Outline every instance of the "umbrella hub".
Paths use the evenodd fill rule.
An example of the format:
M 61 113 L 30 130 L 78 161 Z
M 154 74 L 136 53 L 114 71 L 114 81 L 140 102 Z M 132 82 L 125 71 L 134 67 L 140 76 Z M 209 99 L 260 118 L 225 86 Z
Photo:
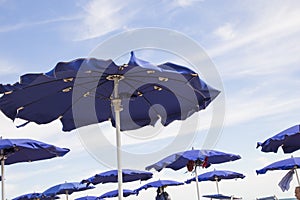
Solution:
M 112 75 L 110 75 L 105 78 L 108 80 L 113 80 L 111 81 L 116 80 L 121 80 L 125 78 L 124 75 L 114 74 Z

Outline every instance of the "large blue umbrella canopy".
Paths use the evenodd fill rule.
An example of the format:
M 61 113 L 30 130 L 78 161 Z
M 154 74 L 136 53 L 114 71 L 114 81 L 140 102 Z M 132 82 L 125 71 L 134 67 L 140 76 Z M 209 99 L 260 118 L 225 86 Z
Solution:
M 4 165 L 8 165 L 21 162 L 28 162 L 47 159 L 63 156 L 71 150 L 66 148 L 62 148 L 49 144 L 43 142 L 30 139 L 0 139 L 0 152 L 1 164 L 2 186 L 2 200 L 6 199 L 5 198 L 4 191 Z
M 66 195 L 66 199 L 68 200 L 68 195 L 69 195 L 75 192 L 78 192 L 86 190 L 96 188 L 92 186 L 88 186 L 85 184 L 80 183 L 76 182 L 69 182 L 71 183 L 66 182 L 66 183 L 59 184 L 51 187 L 43 192 L 42 194 L 46 196 L 53 196 L 57 195 L 64 194 Z
M 217 193 L 219 193 L 219 189 L 218 182 L 222 180 L 223 179 L 233 179 L 242 178 L 242 180 L 245 176 L 243 174 L 231 171 L 225 170 L 215 170 L 201 174 L 198 176 L 198 180 L 199 182 L 204 181 L 215 181 L 217 186 Z M 192 181 L 196 181 L 196 177 L 193 178 L 188 180 L 184 183 L 191 183 Z
M 116 170 L 112 170 L 104 172 L 95 175 L 87 179 L 80 181 L 83 183 L 92 184 L 94 185 L 102 183 L 102 184 L 111 182 L 118 182 L 118 171 Z M 139 180 L 143 181 L 152 178 L 153 174 L 153 173 L 145 171 L 128 169 L 122 169 L 122 183 L 135 181 Z
M 158 181 L 154 181 L 146 184 L 142 186 L 135 190 L 138 192 L 144 189 L 147 190 L 145 189 L 152 188 L 157 188 L 167 186 L 176 186 L 185 184 L 183 182 L 179 182 L 171 180 L 156 180 Z
M 242 198 L 234 197 L 230 196 L 221 194 L 213 194 L 211 195 L 203 195 L 203 197 L 214 199 L 240 199 Z
M 282 148 L 284 153 L 291 153 L 295 151 L 300 149 L 300 125 L 295 125 L 279 133 L 268 139 L 262 143 L 258 142 L 257 145 L 257 149 L 260 145 L 262 147 L 260 151 L 267 152 L 272 152 L 276 153 L 277 152 L 279 147 L 281 147 Z
M 239 155 L 212 150 L 189 150 L 187 151 L 179 152 L 171 155 L 153 164 L 146 167 L 146 170 L 155 169 L 156 171 L 160 171 L 164 168 L 170 168 L 174 170 L 178 170 L 183 168 L 187 165 L 189 161 L 199 161 L 203 162 L 207 160 L 208 164 L 217 164 L 237 160 L 241 158 Z
M 70 131 L 77 128 L 106 121 L 111 121 L 112 125 L 116 127 L 117 143 L 117 155 L 119 186 L 119 191 L 122 192 L 121 156 L 120 147 L 120 130 L 133 130 L 148 125 L 153 125 L 160 119 L 161 123 L 165 126 L 176 120 L 184 120 L 194 113 L 204 109 L 217 97 L 220 92 L 208 85 L 200 79 L 198 74 L 189 68 L 171 63 L 166 63 L 159 65 L 154 65 L 146 61 L 136 58 L 132 51 L 131 57 L 128 63 L 121 66 L 116 65 L 112 60 L 88 59 L 82 58 L 67 62 L 60 62 L 50 71 L 46 73 L 32 74 L 26 74 L 20 77 L 20 82 L 10 85 L 0 85 L 0 93 L 4 94 L 0 99 L 0 109 L 6 116 L 13 120 L 20 118 L 28 121 L 21 126 L 33 121 L 38 124 L 45 124 L 58 119 L 62 122 L 64 131 Z
M 282 160 L 272 163 L 261 169 L 257 170 L 256 171 L 257 174 L 264 174 L 268 171 L 277 170 L 286 170 L 295 169 L 300 167 L 300 157 L 293 157 L 286 159 Z
M 58 196 L 50 197 L 44 196 L 40 193 L 27 193 L 29 194 L 25 194 L 14 198 L 11 200 L 52 200 L 59 199 L 59 197 Z
M 120 196 L 117 194 L 119 194 L 118 190 L 115 190 L 105 193 L 98 197 L 99 199 L 108 198 L 116 197 Z M 131 195 L 136 195 L 137 193 L 136 191 L 132 190 L 124 189 L 123 192 L 123 197 L 127 197 Z

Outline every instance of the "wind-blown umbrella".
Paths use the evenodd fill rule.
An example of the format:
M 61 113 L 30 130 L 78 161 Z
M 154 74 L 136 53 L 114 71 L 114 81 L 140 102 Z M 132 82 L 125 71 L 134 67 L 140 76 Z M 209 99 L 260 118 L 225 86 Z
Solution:
M 279 147 L 281 147 L 282 148 L 284 153 L 291 153 L 295 151 L 300 149 L 300 125 L 296 125 L 294 126 L 289 128 L 279 133 L 268 139 L 262 143 L 258 142 L 257 145 L 257 149 L 260 145 L 262 147 L 260 151 L 267 152 L 272 152 L 276 153 L 277 152 Z
M 118 190 L 115 190 L 105 193 L 97 198 L 101 199 L 108 198 L 117 197 L 119 196 L 119 192 Z M 132 190 L 124 189 L 122 193 L 123 195 L 123 197 L 127 197 L 131 195 L 136 195 L 137 193 L 137 192 Z
M 25 194 L 14 198 L 11 200 L 52 200 L 59 199 L 59 197 L 58 196 L 50 197 L 44 196 L 40 193 L 27 193 L 29 194 Z
M 45 124 L 58 119 L 62 122 L 64 131 L 69 131 L 84 126 L 110 120 L 116 128 L 117 151 L 117 155 L 119 191 L 122 192 L 121 152 L 120 130 L 133 130 L 148 125 L 154 125 L 160 118 L 162 124 L 165 126 L 176 120 L 184 120 L 194 113 L 204 109 L 217 97 L 219 91 L 214 89 L 201 80 L 197 73 L 185 67 L 171 63 L 166 63 L 159 65 L 154 65 L 148 62 L 138 59 L 131 53 L 130 61 L 126 65 L 118 66 L 112 60 L 86 59 L 79 59 L 69 62 L 59 62 L 54 69 L 47 73 L 33 74 L 28 74 L 21 76 L 21 81 L 13 85 L 0 85 L 0 93 L 4 94 L 0 99 L 0 108 L 5 115 L 13 120 L 20 118 L 27 121 L 24 125 L 30 122 L 34 122 L 38 124 Z M 154 105 L 162 105 L 159 107 Z
M 75 192 L 78 192 L 86 190 L 96 188 L 93 186 L 86 186 L 86 184 L 76 183 L 78 182 L 73 182 L 67 183 L 68 182 L 60 184 L 51 187 L 43 192 L 42 194 L 46 196 L 53 196 L 57 195 L 64 194 L 66 195 L 66 199 L 68 200 L 68 195 L 69 195 Z
M 218 195 L 219 193 L 219 189 L 218 182 L 224 179 L 235 179 L 239 178 L 243 179 L 245 177 L 243 174 L 231 171 L 225 170 L 215 170 L 201 174 L 198 176 L 198 180 L 199 182 L 204 181 L 214 181 L 216 182 L 217 190 Z M 194 178 L 188 180 L 184 183 L 191 183 L 192 181 L 196 181 L 196 180 L 195 176 Z
M 74 200 L 96 200 L 99 198 L 95 196 L 85 196 L 83 197 L 77 198 Z
M 164 168 L 170 168 L 174 170 L 178 170 L 183 168 L 191 164 L 192 164 L 192 167 L 191 172 L 194 168 L 195 173 L 195 177 L 197 177 L 197 170 L 196 170 L 198 166 L 206 167 L 210 165 L 211 164 L 217 164 L 237 160 L 241 158 L 239 155 L 232 154 L 219 151 L 211 150 L 189 150 L 187 151 L 179 152 L 171 155 L 159 161 L 158 162 L 146 167 L 146 170 L 155 169 L 155 170 L 160 171 Z M 198 200 L 200 199 L 200 197 L 198 185 L 198 179 L 196 179 L 197 193 Z
M 2 186 L 2 200 L 6 199 L 5 198 L 4 185 L 5 180 L 4 177 L 4 165 L 8 165 L 21 162 L 28 162 L 47 159 L 63 156 L 71 150 L 64 148 L 56 147 L 56 146 L 45 143 L 39 141 L 28 139 L 0 139 L 0 154 L 1 164 Z
M 297 171 L 296 169 L 300 167 L 300 157 L 290 157 L 292 158 L 282 160 L 272 163 L 265 167 L 259 170 L 256 170 L 256 173 L 259 174 L 264 174 L 268 171 L 277 170 L 291 170 L 291 172 L 295 172 L 296 174 L 297 181 L 299 186 L 300 186 L 299 175 L 298 177 Z M 289 188 L 289 182 L 291 181 L 293 173 L 291 173 L 287 181 L 288 186 L 284 186 L 288 188 Z
M 118 170 L 112 170 L 104 172 L 103 172 L 89 178 L 81 181 L 81 183 L 87 183 L 88 185 L 92 183 L 94 185 L 102 183 L 102 184 L 112 182 L 118 182 Z M 122 169 L 122 183 L 135 181 L 139 180 L 143 181 L 152 178 L 153 174 L 153 173 L 145 171 L 136 170 L 126 169 Z

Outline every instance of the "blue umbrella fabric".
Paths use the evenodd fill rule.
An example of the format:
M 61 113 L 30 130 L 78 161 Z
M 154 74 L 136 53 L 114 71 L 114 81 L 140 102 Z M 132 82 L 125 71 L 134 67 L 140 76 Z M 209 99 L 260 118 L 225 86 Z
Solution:
M 214 194 L 210 195 L 203 195 L 203 197 L 214 199 L 241 199 L 243 198 L 234 197 L 221 194 Z
M 66 148 L 62 148 L 49 144 L 43 142 L 30 139 L 0 139 L 0 152 L 1 166 L 2 184 L 1 182 L 2 188 L 2 200 L 6 199 L 5 198 L 4 189 L 4 165 L 8 165 L 21 162 L 28 162 L 47 159 L 58 157 L 61 157 L 68 153 L 70 150 Z
M 98 197 L 100 199 L 109 198 L 116 197 L 120 196 L 117 194 L 119 194 L 118 190 L 115 190 L 105 193 Z M 124 189 L 123 192 L 123 197 L 127 197 L 131 195 L 137 195 L 137 192 L 133 190 Z
M 87 59 L 82 58 L 67 62 L 60 62 L 50 71 L 46 73 L 32 74 L 26 74 L 20 77 L 20 82 L 10 85 L 0 85 L 0 93 L 4 94 L 0 99 L 0 110 L 8 117 L 13 120 L 19 118 L 28 121 L 21 125 L 23 126 L 30 122 L 34 122 L 38 124 L 47 124 L 59 118 L 63 126 L 63 131 L 70 131 L 77 128 L 106 121 L 111 121 L 112 125 L 116 127 L 117 143 L 117 155 L 119 186 L 120 194 L 122 190 L 120 130 L 134 130 L 149 125 L 154 126 L 158 119 L 165 126 L 176 120 L 184 120 L 194 113 L 204 109 L 217 97 L 220 92 L 208 85 L 200 79 L 197 73 L 186 67 L 170 63 L 166 63 L 159 65 L 154 65 L 146 61 L 136 58 L 133 52 L 131 52 L 131 57 L 128 63 L 121 66 L 116 65 L 112 60 L 102 60 L 93 58 Z
M 166 126 L 175 120 L 184 120 L 192 114 L 206 108 L 217 96 L 220 92 L 212 88 L 199 78 L 198 74 L 186 67 L 170 63 L 166 63 L 159 65 L 154 65 L 146 61 L 136 58 L 132 51 L 130 60 L 127 64 L 120 66 L 116 65 L 112 60 L 88 59 L 81 58 L 68 62 L 60 62 L 50 71 L 46 73 L 26 74 L 20 77 L 20 81 L 12 85 L 8 84 L 6 85 L 0 84 L 0 93 L 4 94 L 0 99 L 0 109 L 6 116 L 13 120 L 17 118 L 23 119 L 29 122 L 34 122 L 38 124 L 45 124 L 58 119 L 62 122 L 64 131 L 70 131 L 79 127 L 111 120 L 113 126 L 115 126 L 115 116 L 112 111 L 111 103 L 114 87 L 114 78 L 120 78 L 118 87 L 119 97 L 122 101 L 124 111 L 121 114 L 121 120 L 125 122 L 120 124 L 122 130 L 133 130 L 148 125 L 153 125 L 161 118 L 162 125 Z M 79 107 L 80 115 L 75 120 L 73 111 L 75 106 L 84 106 L 92 101 L 95 106 L 96 114 L 96 119 L 91 118 L 90 111 Z M 150 110 L 150 116 L 148 111 L 154 104 L 159 104 L 163 106 L 163 110 L 155 109 L 155 112 Z
M 187 151 L 179 152 L 171 155 L 153 164 L 146 167 L 146 170 L 151 170 L 152 168 L 156 170 L 156 171 L 160 171 L 164 168 L 170 168 L 174 170 L 178 170 L 183 168 L 187 165 L 189 161 L 201 161 L 201 164 L 205 164 L 202 162 L 207 162 L 208 166 L 210 164 L 218 164 L 226 162 L 233 161 L 240 159 L 241 157 L 238 155 L 233 154 L 229 153 L 225 153 L 220 151 L 210 150 L 189 150 Z
M 66 182 L 66 183 L 59 184 L 51 187 L 43 192 L 42 194 L 46 196 L 53 196 L 57 195 L 64 194 L 66 195 L 66 199 L 68 200 L 68 195 L 69 195 L 75 192 L 78 192 L 86 190 L 96 188 L 92 186 L 86 186 L 86 184 L 82 184 L 77 182 L 69 182 L 71 183 Z
M 77 198 L 74 200 L 98 200 L 99 198 L 95 196 L 85 196 L 83 197 Z
M 293 157 L 286 159 L 282 160 L 272 163 L 265 167 L 259 170 L 256 170 L 256 173 L 259 174 L 264 174 L 268 171 L 277 170 L 290 170 L 283 178 L 280 182 L 279 185 L 283 191 L 287 190 L 289 189 L 289 185 L 293 177 L 293 172 L 295 172 L 298 184 L 299 186 L 300 184 L 299 177 L 296 169 L 300 167 L 300 157 Z
M 235 172 L 227 170 L 214 170 L 212 171 L 201 174 L 198 176 L 198 180 L 199 182 L 204 181 L 221 181 L 223 179 L 234 179 L 241 178 L 242 180 L 246 176 L 240 173 Z M 197 179 L 193 178 L 186 181 L 184 182 L 188 184 Z
M 116 170 L 111 170 L 109 171 L 103 172 L 89 178 L 81 181 L 81 183 L 87 183 L 87 185 L 92 184 L 94 185 L 102 183 L 102 184 L 112 182 L 118 182 L 118 171 Z M 143 181 L 152 178 L 153 174 L 153 173 L 145 171 L 128 169 L 122 169 L 122 183 L 135 181 L 139 180 Z
M 215 181 L 217 186 L 217 192 L 219 195 L 219 189 L 218 182 L 222 180 L 223 179 L 235 179 L 239 178 L 243 179 L 245 177 L 243 174 L 231 171 L 225 170 L 215 170 L 201 174 L 198 176 L 198 180 L 199 182 L 204 181 Z M 188 184 L 192 182 L 192 181 L 196 181 L 196 180 L 195 176 L 194 178 L 190 179 L 184 182 Z
M 154 181 L 146 184 L 135 190 L 138 192 L 144 189 L 147 190 L 145 189 L 152 188 L 157 188 L 167 186 L 176 186 L 185 184 L 183 182 L 179 182 L 171 180 L 156 180 L 158 181 Z
M 50 197 L 43 196 L 41 193 L 27 193 L 29 194 L 25 194 L 14 198 L 11 200 L 50 200 L 59 199 L 59 197 L 58 196 Z
M 261 151 L 266 152 L 272 152 L 276 153 L 278 151 L 279 147 L 281 147 L 284 153 L 291 153 L 300 149 L 300 125 L 295 125 L 279 133 L 268 139 L 262 143 L 258 142 L 257 145 L 257 149 L 260 145 L 261 147 Z

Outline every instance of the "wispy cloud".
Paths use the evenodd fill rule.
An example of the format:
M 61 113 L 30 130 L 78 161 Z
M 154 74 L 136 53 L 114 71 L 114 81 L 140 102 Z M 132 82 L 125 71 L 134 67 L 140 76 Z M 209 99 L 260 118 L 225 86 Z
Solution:
M 82 23 L 78 28 L 78 33 L 77 40 L 83 40 L 98 37 L 119 29 L 126 28 L 126 25 L 135 13 L 135 9 L 132 9 L 128 1 L 120 1 L 114 0 L 110 1 L 100 0 L 93 0 L 87 4 L 83 6 L 85 12 Z

